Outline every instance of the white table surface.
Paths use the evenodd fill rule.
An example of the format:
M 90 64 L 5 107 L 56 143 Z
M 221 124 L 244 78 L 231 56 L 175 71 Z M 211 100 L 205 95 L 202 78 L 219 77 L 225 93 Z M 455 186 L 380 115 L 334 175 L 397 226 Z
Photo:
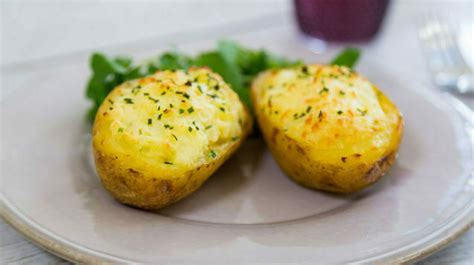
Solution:
M 149 1 L 140 3 L 129 1 L 76 2 L 38 1 L 0 1 L 0 65 L 11 65 L 82 50 L 98 49 L 105 46 L 162 35 L 184 30 L 196 30 L 268 15 L 281 14 L 285 16 L 292 16 L 291 1 L 280 0 L 270 1 L 229 0 L 225 1 L 209 0 L 197 0 L 193 1 Z M 410 74 L 424 80 L 429 79 L 416 37 L 416 24 L 419 20 L 420 15 L 431 11 L 446 14 L 473 23 L 474 1 L 421 0 L 415 1 L 393 1 L 381 34 L 370 44 L 371 56 L 377 56 L 384 61 L 389 69 L 395 69 L 399 72 Z M 67 262 L 44 251 L 29 242 L 0 218 L 0 264 L 59 264 Z M 474 230 L 471 230 L 443 250 L 419 262 L 421 264 L 474 264 Z M 474 97 L 460 97 L 469 107 L 474 108 Z

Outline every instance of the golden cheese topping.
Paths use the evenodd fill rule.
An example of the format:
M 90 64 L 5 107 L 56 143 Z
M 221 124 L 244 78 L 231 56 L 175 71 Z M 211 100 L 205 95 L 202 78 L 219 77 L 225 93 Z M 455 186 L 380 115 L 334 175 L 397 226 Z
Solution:
M 287 136 L 316 150 L 312 155 L 316 158 L 320 155 L 327 159 L 337 160 L 346 156 L 355 155 L 371 150 L 375 159 L 392 143 L 391 137 L 399 122 L 398 112 L 387 114 L 384 109 L 386 104 L 393 106 L 374 85 L 365 78 L 357 74 L 348 68 L 339 66 L 308 65 L 293 68 L 268 71 L 260 75 L 253 84 L 256 106 L 259 112 L 266 116 L 269 122 L 280 128 Z
M 179 167 L 184 170 L 189 169 L 214 159 L 233 142 L 237 141 L 242 135 L 246 116 L 245 109 L 235 92 L 224 82 L 220 76 L 205 68 L 193 68 L 188 71 L 160 71 L 155 74 L 142 79 L 127 82 L 117 87 L 109 94 L 97 113 L 94 129 L 94 141 L 99 142 L 104 146 L 102 150 L 116 156 L 126 156 L 129 161 L 131 167 L 139 167 L 145 164 L 166 170 L 172 167 Z

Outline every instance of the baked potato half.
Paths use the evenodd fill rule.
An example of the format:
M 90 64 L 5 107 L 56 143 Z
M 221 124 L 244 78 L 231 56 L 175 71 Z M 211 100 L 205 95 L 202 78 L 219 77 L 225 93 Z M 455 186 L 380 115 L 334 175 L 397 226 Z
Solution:
M 359 191 L 377 181 L 391 166 L 395 161 L 403 130 L 403 122 L 402 115 L 394 104 L 368 80 L 346 67 L 322 65 L 306 65 L 292 68 L 267 71 L 259 75 L 252 84 L 252 101 L 257 119 L 265 140 L 278 164 L 294 181 L 310 188 L 339 193 L 347 193 Z
M 248 112 L 237 95 L 223 80 L 220 76 L 205 68 L 193 68 L 186 71 L 161 71 L 144 78 L 127 82 L 115 88 L 106 98 L 98 110 L 93 127 L 93 136 L 92 143 L 96 169 L 105 188 L 119 201 L 125 204 L 144 209 L 159 209 L 185 197 L 200 187 L 203 183 L 239 146 L 249 133 L 252 123 Z

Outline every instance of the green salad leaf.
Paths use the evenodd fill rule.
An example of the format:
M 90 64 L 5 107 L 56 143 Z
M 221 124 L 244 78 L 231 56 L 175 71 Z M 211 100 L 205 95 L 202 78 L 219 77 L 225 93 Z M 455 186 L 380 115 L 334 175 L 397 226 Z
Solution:
M 346 66 L 350 68 L 354 68 L 353 67 L 357 62 L 359 58 L 361 53 L 359 49 L 355 48 L 347 48 L 344 50 L 335 57 L 331 62 L 332 65 L 337 65 Z
M 300 65 L 304 62 L 297 60 L 291 60 L 274 55 L 263 49 L 251 49 L 243 47 L 235 42 L 227 40 L 222 40 L 218 44 L 216 49 L 199 54 L 194 57 L 175 51 L 166 52 L 156 57 L 139 64 L 134 64 L 132 58 L 121 56 L 109 57 L 101 53 L 93 53 L 90 58 L 90 66 L 92 74 L 87 85 L 86 94 L 87 98 L 91 100 L 93 104 L 88 112 L 88 118 L 92 122 L 100 105 L 111 90 L 126 81 L 135 79 L 152 74 L 159 70 L 168 70 L 187 69 L 193 66 L 207 66 L 220 75 L 239 96 L 243 103 L 251 109 L 250 94 L 250 86 L 252 81 L 259 73 L 268 69 L 281 68 L 291 66 Z M 358 59 L 360 52 L 356 49 L 351 48 L 343 51 L 332 63 L 352 67 Z

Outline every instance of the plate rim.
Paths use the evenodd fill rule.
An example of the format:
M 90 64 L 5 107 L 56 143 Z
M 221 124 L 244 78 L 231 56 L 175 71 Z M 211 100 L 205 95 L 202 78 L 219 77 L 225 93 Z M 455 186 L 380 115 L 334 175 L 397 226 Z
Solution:
M 63 238 L 49 231 L 40 231 L 41 227 L 32 220 L 28 220 L 26 216 L 16 209 L 13 205 L 9 205 L 3 195 L 4 194 L 0 194 L 0 216 L 10 225 L 23 235 L 29 241 L 48 252 L 71 262 L 77 263 L 96 264 L 104 264 L 114 262 L 126 263 L 135 261 L 122 259 L 99 251 L 86 248 L 80 248 L 72 242 L 68 242 Z M 413 248 L 405 255 L 388 260 L 389 263 L 410 264 L 434 253 L 446 247 L 474 226 L 474 207 L 469 207 L 461 212 L 461 219 L 453 221 L 447 232 L 443 231 L 437 240 L 432 244 L 426 244 Z M 422 240 L 427 237 L 419 239 Z

